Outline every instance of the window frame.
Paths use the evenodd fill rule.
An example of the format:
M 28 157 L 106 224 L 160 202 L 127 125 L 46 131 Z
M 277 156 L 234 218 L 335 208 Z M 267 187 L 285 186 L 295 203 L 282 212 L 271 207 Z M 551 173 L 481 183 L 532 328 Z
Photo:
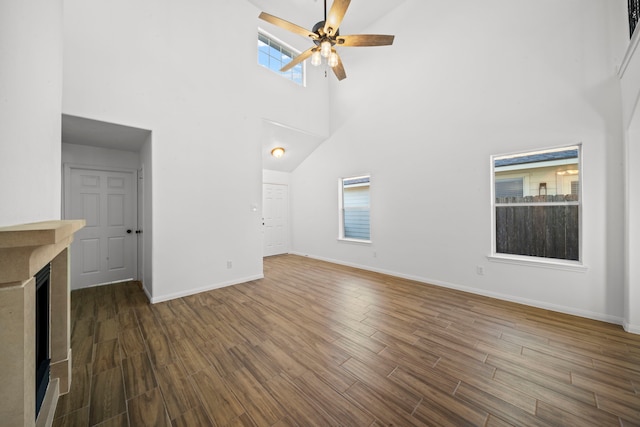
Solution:
M 584 203 L 583 194 L 583 148 L 582 143 L 564 145 L 491 155 L 489 159 L 490 165 L 490 188 L 491 252 L 487 256 L 487 260 L 503 263 L 583 272 L 587 270 L 585 263 L 583 235 L 583 207 Z M 540 152 L 569 150 L 574 148 L 578 150 L 577 165 L 579 181 L 577 202 L 538 202 L 535 206 L 556 206 L 577 205 L 578 209 L 578 260 L 571 260 L 556 258 L 549 258 L 530 255 L 518 255 L 497 252 L 497 239 L 496 210 L 501 204 L 496 203 L 495 188 L 496 173 L 495 160 L 502 157 L 532 154 Z M 529 177 L 524 177 L 524 185 L 529 186 Z M 515 170 L 513 175 L 506 176 L 517 178 L 517 173 Z M 521 204 L 510 204 L 512 206 L 517 206 Z M 529 204 L 522 204 L 528 206 Z
M 259 44 L 261 41 L 260 36 L 267 38 L 269 41 L 269 47 L 272 48 L 272 44 L 277 45 L 280 49 L 285 51 L 290 54 L 292 59 L 301 53 L 299 50 L 290 45 L 259 27 L 257 33 L 257 64 L 262 68 L 269 70 L 278 75 L 302 87 L 306 87 L 306 61 L 303 61 L 295 66 L 292 70 L 287 71 L 283 73 L 278 70 L 275 70 L 268 66 L 263 65 L 260 61 L 260 49 Z M 293 78 L 293 70 L 300 65 L 301 73 L 301 80 L 300 82 Z
M 372 244 L 371 209 L 372 204 L 371 202 L 372 196 L 371 192 L 372 176 L 368 173 L 344 177 L 338 179 L 338 241 L 363 244 Z M 369 239 L 362 239 L 350 237 L 345 237 L 345 226 L 344 221 L 345 217 L 344 212 L 345 212 L 344 203 L 344 182 L 346 181 L 358 179 L 363 179 L 368 177 L 369 181 L 368 183 L 369 211 Z

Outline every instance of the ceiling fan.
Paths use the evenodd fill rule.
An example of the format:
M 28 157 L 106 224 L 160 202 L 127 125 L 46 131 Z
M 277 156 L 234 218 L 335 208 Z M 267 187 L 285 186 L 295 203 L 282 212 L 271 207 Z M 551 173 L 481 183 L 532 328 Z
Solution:
M 324 0 L 324 20 L 315 24 L 311 31 L 290 22 L 264 12 L 259 15 L 260 19 L 287 30 L 311 39 L 315 45 L 297 56 L 280 70 L 282 72 L 286 71 L 310 57 L 312 65 L 320 65 L 322 56 L 326 58 L 338 80 L 346 79 L 346 74 L 341 60 L 335 48 L 338 46 L 351 47 L 392 45 L 394 39 L 394 35 L 339 35 L 339 27 L 346 13 L 351 0 L 335 0 L 327 15 L 327 1 Z

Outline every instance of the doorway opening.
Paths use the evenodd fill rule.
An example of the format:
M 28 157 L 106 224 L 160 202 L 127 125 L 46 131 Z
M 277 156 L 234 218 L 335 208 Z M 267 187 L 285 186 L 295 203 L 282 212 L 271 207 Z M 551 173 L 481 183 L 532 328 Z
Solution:
M 71 246 L 71 278 L 72 289 L 132 279 L 140 280 L 148 297 L 152 296 L 152 284 L 144 278 L 151 277 L 151 260 L 152 214 L 151 210 L 152 132 L 145 129 L 62 114 L 62 130 L 63 196 L 62 219 L 86 219 L 88 227 L 83 228 L 84 235 L 77 235 Z
M 264 256 L 269 256 L 289 253 L 289 216 L 288 185 L 280 184 L 273 184 L 265 183 L 263 186 L 263 206 Z

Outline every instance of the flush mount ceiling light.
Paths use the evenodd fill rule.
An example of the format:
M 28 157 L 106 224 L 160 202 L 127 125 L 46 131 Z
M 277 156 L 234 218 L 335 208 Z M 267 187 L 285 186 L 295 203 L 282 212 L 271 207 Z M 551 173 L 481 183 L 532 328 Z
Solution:
M 285 151 L 284 148 L 280 147 L 277 147 L 271 150 L 271 155 L 276 158 L 280 158 L 284 155 Z
M 318 67 L 322 62 L 322 57 L 326 59 L 339 81 L 347 77 L 341 60 L 335 48 L 338 46 L 343 47 L 380 46 L 392 45 L 394 39 L 393 35 L 366 34 L 362 35 L 340 35 L 339 29 L 351 0 L 334 0 L 328 14 L 326 0 L 324 0 L 324 20 L 317 23 L 311 31 L 287 21 L 264 12 L 260 13 L 259 18 L 274 25 L 309 39 L 314 43 L 312 47 L 301 53 L 279 70 L 284 72 L 289 70 L 299 63 L 311 57 L 311 64 Z

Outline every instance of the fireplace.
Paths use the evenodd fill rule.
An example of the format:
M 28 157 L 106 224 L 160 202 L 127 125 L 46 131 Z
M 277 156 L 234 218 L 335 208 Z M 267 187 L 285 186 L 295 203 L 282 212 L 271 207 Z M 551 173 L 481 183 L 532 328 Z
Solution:
M 84 220 L 55 221 L 0 227 L 0 425 L 30 427 L 51 426 L 59 396 L 69 392 L 71 377 L 72 355 L 70 345 L 70 297 L 69 274 L 69 247 L 75 233 L 86 224 Z
M 35 338 L 36 398 L 36 419 L 40 410 L 49 382 L 50 373 L 49 334 L 50 310 L 49 302 L 50 298 L 50 278 L 51 264 L 49 263 L 35 275 Z

